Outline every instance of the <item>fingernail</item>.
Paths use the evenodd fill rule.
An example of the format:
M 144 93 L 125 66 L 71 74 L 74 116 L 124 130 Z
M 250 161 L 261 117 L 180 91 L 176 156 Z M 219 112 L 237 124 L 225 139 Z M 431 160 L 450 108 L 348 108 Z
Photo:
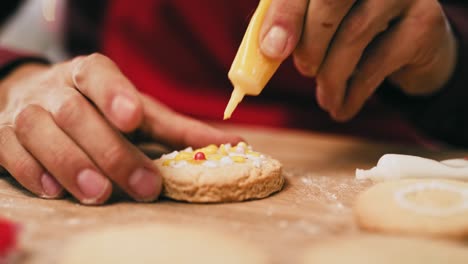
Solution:
M 318 74 L 317 73 L 318 68 L 314 65 L 306 62 L 300 61 L 296 61 L 297 66 L 302 74 L 309 77 L 314 77 Z
M 136 109 L 136 106 L 134 102 L 126 97 L 121 95 L 117 95 L 113 100 L 112 102 L 111 109 L 112 111 L 121 121 L 126 122 L 132 118 Z
M 139 196 L 140 200 L 145 201 L 149 201 L 154 200 L 157 193 L 158 178 L 154 172 L 144 168 L 142 168 L 137 170 L 130 176 L 129 180 L 129 184 L 132 190 Z
M 41 178 L 41 182 L 44 193 L 43 198 L 54 198 L 58 196 L 63 189 L 61 185 L 57 182 L 57 180 L 48 173 L 47 172 L 42 174 Z
M 269 31 L 263 40 L 261 46 L 261 48 L 264 54 L 268 56 L 273 58 L 277 58 L 282 57 L 287 44 L 288 36 L 288 35 L 285 29 L 281 27 L 277 26 L 273 26 Z
M 319 105 L 323 110 L 327 111 L 329 107 L 329 104 L 328 99 L 323 90 L 320 86 L 317 85 L 316 88 L 316 95 L 317 101 Z
M 90 169 L 85 169 L 78 174 L 77 178 L 77 182 L 78 186 L 83 194 L 87 198 L 82 201 L 84 203 L 92 203 L 101 197 L 105 192 L 109 183 L 109 182 L 105 177 L 98 173 Z

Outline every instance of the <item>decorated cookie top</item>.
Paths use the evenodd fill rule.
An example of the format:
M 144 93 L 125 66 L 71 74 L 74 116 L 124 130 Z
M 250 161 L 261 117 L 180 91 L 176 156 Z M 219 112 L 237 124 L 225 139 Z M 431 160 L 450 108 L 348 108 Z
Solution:
M 256 167 L 261 167 L 262 163 L 266 160 L 265 156 L 259 152 L 253 151 L 252 147 L 244 142 L 240 142 L 235 147 L 230 144 L 221 144 L 219 147 L 213 144 L 207 146 L 202 148 L 193 150 L 191 147 L 185 149 L 181 151 L 175 151 L 171 153 L 163 155 L 161 158 L 163 166 L 168 166 L 176 168 L 191 165 L 199 165 L 209 167 L 216 167 L 229 165 L 239 163 L 244 163 L 251 162 Z

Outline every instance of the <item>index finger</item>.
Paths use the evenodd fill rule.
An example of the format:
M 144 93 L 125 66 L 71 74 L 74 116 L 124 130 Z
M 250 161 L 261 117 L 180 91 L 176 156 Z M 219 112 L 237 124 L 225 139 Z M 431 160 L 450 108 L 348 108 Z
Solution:
M 70 62 L 70 71 L 69 75 L 71 84 L 96 105 L 99 110 L 103 113 L 110 122 L 120 130 L 124 132 L 128 132 L 137 128 L 141 122 L 143 117 L 143 107 L 137 91 L 133 85 L 122 73 L 114 62 L 103 55 L 97 53 L 88 56 L 78 57 Z

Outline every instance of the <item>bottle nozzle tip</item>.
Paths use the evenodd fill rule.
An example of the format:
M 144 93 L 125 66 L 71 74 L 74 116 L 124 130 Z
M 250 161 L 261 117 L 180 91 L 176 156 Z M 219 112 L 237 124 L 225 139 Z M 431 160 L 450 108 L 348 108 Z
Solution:
M 223 120 L 226 120 L 230 118 L 233 112 L 237 106 L 241 101 L 243 99 L 244 95 L 243 91 L 237 87 L 235 87 L 231 95 L 231 97 L 226 108 L 224 112 L 224 116 Z

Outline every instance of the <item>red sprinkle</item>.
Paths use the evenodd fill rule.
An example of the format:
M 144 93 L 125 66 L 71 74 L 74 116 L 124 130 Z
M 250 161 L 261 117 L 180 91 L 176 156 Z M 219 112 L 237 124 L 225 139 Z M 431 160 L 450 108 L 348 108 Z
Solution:
M 194 160 L 206 160 L 205 154 L 202 152 L 197 152 L 194 156 Z
M 13 223 L 3 219 L 0 219 L 0 259 L 2 256 L 4 257 L 12 250 L 16 247 L 16 241 L 17 229 L 18 231 L 17 225 Z

